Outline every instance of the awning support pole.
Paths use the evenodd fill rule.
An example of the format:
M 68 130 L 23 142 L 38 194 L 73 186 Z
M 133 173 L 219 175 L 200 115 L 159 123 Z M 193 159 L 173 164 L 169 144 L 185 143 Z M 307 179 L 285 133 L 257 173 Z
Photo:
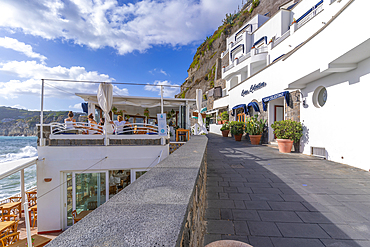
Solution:
M 165 113 L 164 112 L 163 107 L 163 87 L 161 84 L 161 114 Z
M 43 133 L 43 112 L 44 90 L 44 79 L 42 79 L 41 97 L 41 106 L 40 123 L 40 144 L 39 144 L 40 146 L 44 146 Z
M 25 201 L 25 184 L 24 173 L 24 169 L 22 169 L 20 175 L 20 183 L 21 199 L 21 204 L 23 205 Z

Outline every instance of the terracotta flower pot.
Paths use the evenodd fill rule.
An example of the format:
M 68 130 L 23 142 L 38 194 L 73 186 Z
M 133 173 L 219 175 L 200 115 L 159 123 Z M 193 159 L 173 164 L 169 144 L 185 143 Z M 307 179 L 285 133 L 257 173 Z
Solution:
M 222 121 L 217 121 L 218 124 L 222 124 Z
M 222 130 L 222 136 L 224 137 L 228 137 L 229 133 L 229 130 Z
M 293 142 L 292 140 L 288 139 L 277 139 L 279 151 L 283 153 L 290 153 L 292 148 Z
M 261 137 L 263 136 L 261 135 L 249 135 L 250 139 L 252 145 L 259 145 Z
M 242 135 L 244 134 L 237 134 L 239 135 L 234 135 L 235 140 L 237 141 L 241 141 Z

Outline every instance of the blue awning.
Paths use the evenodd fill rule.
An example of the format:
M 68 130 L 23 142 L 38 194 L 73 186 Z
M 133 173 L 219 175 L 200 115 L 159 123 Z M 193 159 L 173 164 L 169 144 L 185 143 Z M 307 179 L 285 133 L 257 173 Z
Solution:
M 248 105 L 248 106 L 252 106 L 254 110 L 254 111 L 259 112 L 260 112 L 260 111 L 258 103 L 254 102 L 250 102 Z
M 235 114 L 234 115 L 235 110 L 239 108 L 243 108 L 244 112 L 246 113 L 248 111 L 246 105 L 247 104 L 240 104 L 235 106 L 232 108 L 232 110 L 231 115 L 234 116 Z
M 282 97 L 284 97 L 287 104 L 289 107 L 289 91 L 285 91 L 274 95 L 269 96 L 262 99 L 263 106 L 263 110 L 266 111 L 267 111 L 267 107 L 266 103 L 269 101 Z
M 86 112 L 84 113 L 88 114 L 88 103 L 81 103 L 82 108 L 83 112 Z

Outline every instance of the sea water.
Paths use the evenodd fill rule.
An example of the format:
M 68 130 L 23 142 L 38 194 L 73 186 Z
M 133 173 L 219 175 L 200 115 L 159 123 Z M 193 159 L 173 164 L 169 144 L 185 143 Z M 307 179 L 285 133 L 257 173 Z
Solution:
M 24 158 L 37 157 L 37 137 L 16 137 L 0 136 L 0 163 L 19 159 Z M 0 180 L 0 200 L 11 196 L 20 192 L 20 172 L 18 172 Z M 32 165 L 32 166 L 25 169 L 25 185 L 26 189 L 36 186 L 36 165 Z

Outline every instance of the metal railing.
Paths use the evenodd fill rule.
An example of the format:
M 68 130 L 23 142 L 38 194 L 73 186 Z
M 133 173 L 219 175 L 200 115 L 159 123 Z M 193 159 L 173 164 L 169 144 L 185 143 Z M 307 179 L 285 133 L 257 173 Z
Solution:
M 104 126 L 94 124 L 90 124 L 85 122 L 75 122 L 66 124 L 64 123 L 54 123 L 56 122 L 50 124 L 51 129 L 51 133 L 53 136 L 58 135 L 74 134 L 75 135 L 103 135 L 104 131 Z M 138 134 L 143 134 L 154 135 L 158 134 L 158 126 L 153 125 L 144 123 L 131 123 L 126 125 L 116 126 L 114 124 L 114 130 L 113 135 L 118 135 L 125 134 L 123 135 Z
M 225 68 L 224 71 L 225 72 L 229 70 L 234 67 L 234 63 L 233 62 Z
M 323 10 L 323 3 L 322 3 L 318 5 L 313 7 L 311 10 L 306 13 L 304 17 L 297 20 L 297 29 L 298 29 L 306 23 Z
M 290 30 L 289 30 L 286 32 L 280 37 L 274 41 L 274 48 L 284 40 L 288 37 L 290 36 Z
M 254 54 L 259 54 L 268 52 L 268 47 L 266 46 L 260 48 L 256 48 L 256 53 Z

